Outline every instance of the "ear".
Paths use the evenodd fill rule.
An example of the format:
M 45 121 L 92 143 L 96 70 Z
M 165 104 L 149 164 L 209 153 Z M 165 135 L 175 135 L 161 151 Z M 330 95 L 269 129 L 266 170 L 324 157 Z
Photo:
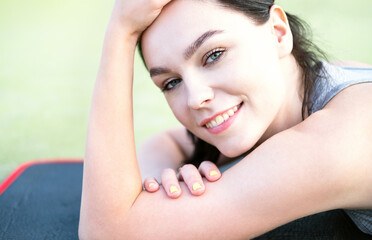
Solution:
M 272 33 L 276 42 L 278 50 L 279 56 L 279 58 L 282 58 L 291 54 L 293 47 L 293 38 L 287 17 L 283 9 L 277 5 L 273 5 L 270 10 L 270 19 L 272 31 Z

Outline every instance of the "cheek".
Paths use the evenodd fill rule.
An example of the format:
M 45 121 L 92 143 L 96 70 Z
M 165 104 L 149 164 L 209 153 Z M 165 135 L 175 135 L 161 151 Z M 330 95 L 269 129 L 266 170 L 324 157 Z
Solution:
M 245 45 L 244 47 L 231 54 L 232 55 L 225 59 L 226 64 L 224 64 L 220 71 L 215 76 L 219 81 L 220 85 L 222 83 L 225 89 L 229 89 L 235 93 L 245 93 L 252 96 L 258 94 L 264 94 L 265 89 L 268 90 L 278 83 L 277 79 L 281 77 L 281 74 L 279 60 L 273 46 L 267 46 L 267 48 L 256 49 Z
M 171 110 L 178 121 L 186 127 L 187 127 L 188 123 L 188 121 L 190 118 L 186 103 L 186 100 L 183 100 L 182 96 L 176 95 L 178 96 L 173 96 L 175 95 L 171 96 L 167 96 L 166 99 Z

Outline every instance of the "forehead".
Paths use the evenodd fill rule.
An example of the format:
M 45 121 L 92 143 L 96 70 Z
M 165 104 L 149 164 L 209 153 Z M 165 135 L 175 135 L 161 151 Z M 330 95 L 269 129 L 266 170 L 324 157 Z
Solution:
M 147 66 L 153 65 L 155 60 L 160 61 L 159 57 L 164 56 L 168 58 L 175 55 L 180 56 L 186 47 L 207 31 L 212 31 L 217 30 L 229 33 L 238 33 L 242 31 L 242 24 L 248 23 L 253 25 L 252 21 L 242 13 L 222 6 L 214 0 L 174 0 L 166 6 L 156 20 L 144 33 L 142 39 L 142 48 Z

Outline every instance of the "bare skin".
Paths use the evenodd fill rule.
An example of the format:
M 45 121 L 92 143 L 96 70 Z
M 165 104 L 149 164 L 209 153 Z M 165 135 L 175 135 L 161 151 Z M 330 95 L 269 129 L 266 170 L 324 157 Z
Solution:
M 186 174 L 186 178 L 192 180 L 184 183 L 189 187 L 191 195 L 199 196 L 205 192 L 205 188 L 201 189 L 196 192 L 192 188 L 198 178 L 205 177 L 208 181 L 213 182 L 219 180 L 221 176 L 218 167 L 229 163 L 235 159 L 231 158 L 227 158 L 221 154 L 219 159 L 216 164 L 210 162 L 206 160 L 202 163 L 198 169 L 194 168 L 187 168 L 189 171 L 183 171 L 181 176 L 177 176 L 177 172 L 183 165 L 182 163 L 186 161 L 186 159 L 190 157 L 193 151 L 193 144 L 191 140 L 187 135 L 185 127 L 178 127 L 161 132 L 151 137 L 141 147 L 139 153 L 139 161 L 141 173 L 152 177 L 146 177 L 143 183 L 144 189 L 149 192 L 157 192 L 163 182 L 166 190 L 172 185 L 180 185 L 177 181 L 181 181 L 185 178 L 181 177 Z M 352 61 L 336 61 L 331 64 L 342 66 L 364 68 L 372 68 L 372 65 L 364 63 Z M 178 198 L 182 194 L 173 195 L 166 191 L 167 195 L 171 198 Z M 210 173 L 212 173 L 213 178 L 211 178 Z M 168 140 L 170 142 L 163 143 Z M 161 176 L 166 176 L 163 178 L 159 177 Z
M 171 193 L 167 190 L 166 192 L 170 198 L 179 198 L 182 194 L 182 190 L 179 186 L 178 181 L 184 181 L 193 195 L 198 196 L 205 192 L 205 188 L 202 180 L 203 176 L 207 180 L 211 182 L 217 181 L 222 176 L 218 168 L 214 163 L 207 161 L 202 162 L 198 169 L 192 165 L 183 165 L 184 160 L 191 156 L 193 149 L 193 143 L 186 133 L 186 129 L 180 126 L 158 134 L 148 139 L 141 147 L 138 154 L 138 160 L 142 176 L 144 189 L 149 192 L 157 192 L 160 188 L 160 184 L 162 184 L 164 189 L 170 189 L 171 185 L 177 187 L 178 191 Z
M 213 99 L 209 90 L 218 85 L 193 85 L 193 78 L 187 78 L 194 68 L 181 69 L 185 74 L 182 79 L 185 89 L 196 86 L 195 90 L 183 96 L 188 104 L 179 108 L 179 98 L 167 97 L 174 113 L 187 110 L 188 118 L 179 117 L 183 124 L 217 146 L 224 155 L 232 157 L 259 143 L 257 148 L 236 165 L 224 173 L 222 178 L 213 183 L 203 180 L 206 191 L 199 198 L 191 195 L 189 186 L 180 181 L 179 187 L 183 194 L 178 200 L 170 199 L 162 190 L 151 193 L 142 190 L 142 182 L 134 144 L 132 105 L 133 58 L 138 37 L 156 18 L 163 9 L 162 14 L 148 30 L 146 46 L 150 46 L 158 37 L 162 37 L 160 25 L 156 29 L 156 23 L 177 21 L 177 15 L 202 7 L 209 13 L 223 14 L 225 21 L 237 17 L 203 1 L 165 0 L 117 0 L 106 33 L 101 62 L 93 97 L 87 139 L 79 233 L 80 239 L 207 239 L 245 239 L 254 237 L 292 220 L 321 211 L 338 208 L 372 208 L 372 177 L 367 170 L 372 168 L 370 143 L 372 139 L 372 84 L 362 84 L 347 88 L 339 94 L 322 110 L 312 115 L 303 122 L 299 121 L 296 114 L 291 115 L 290 121 L 282 121 L 275 112 L 269 114 L 257 113 L 250 115 L 249 103 L 244 101 L 239 116 L 246 116 L 253 121 L 257 120 L 256 132 L 248 139 L 229 138 L 231 142 L 219 137 L 209 138 L 208 132 L 191 121 L 205 118 L 226 107 L 222 104 L 240 102 L 242 94 L 227 93 L 225 88 L 214 92 Z M 292 104 L 290 109 L 297 114 L 300 107 L 297 89 L 298 76 L 289 70 L 296 66 L 290 48 L 290 31 L 283 10 L 273 6 L 269 23 L 260 29 L 242 19 L 241 23 L 262 37 L 270 51 L 267 55 L 284 86 L 291 86 L 291 99 L 287 99 L 288 95 L 272 92 L 281 103 Z M 148 47 L 145 58 L 149 68 L 157 66 L 162 53 L 151 55 Z M 267 106 L 271 104 L 259 98 L 254 99 L 258 106 Z M 234 124 L 240 125 L 238 116 L 225 134 L 234 130 Z M 163 83 L 162 75 L 153 81 L 160 87 Z M 184 31 L 190 36 L 197 34 L 191 28 Z M 281 114 L 282 106 L 272 105 Z M 175 62 L 184 57 L 175 54 Z M 229 56 L 234 56 L 234 51 L 230 50 Z M 224 101 L 214 105 L 222 97 Z M 269 75 L 262 79 L 272 80 Z M 185 62 L 180 67 L 190 66 Z M 181 47 L 182 51 L 190 42 Z M 171 60 L 167 66 L 173 67 Z M 266 90 L 271 91 L 269 83 Z M 244 144 L 237 144 L 244 139 Z M 225 34 L 229 29 L 227 24 Z

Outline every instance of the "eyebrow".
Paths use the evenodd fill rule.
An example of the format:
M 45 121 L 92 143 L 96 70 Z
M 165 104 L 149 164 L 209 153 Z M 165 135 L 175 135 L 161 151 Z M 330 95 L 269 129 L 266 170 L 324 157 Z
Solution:
M 216 34 L 222 33 L 224 31 L 220 30 L 210 30 L 204 33 L 199 37 L 191 44 L 185 50 L 183 55 L 185 59 L 186 60 L 190 59 L 192 56 L 203 43 Z M 162 74 L 169 73 L 172 71 L 168 68 L 160 67 L 150 68 L 150 76 L 153 77 Z
M 170 69 L 162 67 L 154 67 L 156 68 L 151 68 L 149 72 L 150 72 L 150 76 L 152 77 L 163 74 L 168 73 L 172 72 L 171 71 Z
M 203 43 L 211 37 L 216 34 L 224 32 L 221 30 L 211 30 L 209 31 L 208 31 L 203 34 L 197 39 L 188 47 L 186 49 L 184 53 L 184 58 L 187 60 L 192 57 L 192 56 Z

